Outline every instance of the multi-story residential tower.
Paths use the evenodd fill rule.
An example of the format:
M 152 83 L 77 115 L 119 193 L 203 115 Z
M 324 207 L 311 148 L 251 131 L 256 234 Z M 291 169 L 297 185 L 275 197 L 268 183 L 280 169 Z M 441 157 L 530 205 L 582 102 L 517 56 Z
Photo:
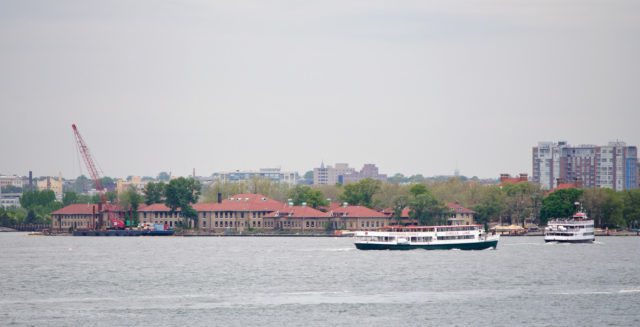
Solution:
M 269 179 L 280 184 L 284 184 L 295 185 L 297 182 L 297 173 L 292 171 L 283 171 L 279 168 L 262 168 L 258 171 L 241 171 L 239 170 L 231 172 L 222 172 L 218 174 L 219 180 L 223 182 L 246 182 L 251 180 L 255 177 L 264 178 Z
M 350 168 L 347 163 L 337 163 L 334 168 L 330 165 L 325 166 L 322 161 L 320 168 L 314 168 L 314 185 L 334 185 L 338 183 L 344 184 L 344 176 L 349 175 L 356 173 L 356 171 L 354 168 Z
M 540 142 L 537 147 L 533 147 L 532 155 L 533 171 L 533 181 L 539 183 L 548 189 L 553 189 L 563 182 L 581 181 L 584 188 L 611 188 L 615 190 L 634 189 L 638 187 L 638 172 L 634 167 L 637 163 L 637 148 L 633 146 L 628 146 L 623 142 L 611 142 L 605 146 L 588 145 L 570 146 L 565 140 L 557 143 L 547 142 Z
M 387 178 L 387 174 L 379 174 L 379 171 L 375 164 L 365 164 L 360 172 L 355 172 L 343 176 L 344 184 L 351 183 L 356 183 L 363 179 L 368 178 L 376 179 L 386 183 Z

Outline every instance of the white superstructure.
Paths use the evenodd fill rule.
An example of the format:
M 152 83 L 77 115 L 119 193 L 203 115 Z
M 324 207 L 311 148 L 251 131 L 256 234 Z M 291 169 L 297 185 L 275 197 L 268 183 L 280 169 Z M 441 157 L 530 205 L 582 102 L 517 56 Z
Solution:
M 594 229 L 594 223 L 593 219 L 589 219 L 583 211 L 577 213 L 570 218 L 556 219 L 550 220 L 545 230 L 544 237 L 545 242 L 558 242 L 581 243 L 590 243 L 595 240 Z
M 452 249 L 475 250 L 485 249 L 491 247 L 496 248 L 500 236 L 486 234 L 481 225 L 464 225 L 460 226 L 387 226 L 382 228 L 382 231 L 356 231 L 354 237 L 354 243 L 358 249 L 369 250 L 367 249 L 386 250 L 404 250 L 421 248 L 424 249 Z

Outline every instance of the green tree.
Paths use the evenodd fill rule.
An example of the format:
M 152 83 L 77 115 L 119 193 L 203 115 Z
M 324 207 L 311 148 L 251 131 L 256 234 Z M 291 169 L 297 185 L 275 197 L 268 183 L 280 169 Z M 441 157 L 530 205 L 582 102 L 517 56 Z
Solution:
M 55 193 L 51 190 L 45 190 L 41 191 L 35 190 L 31 190 L 33 191 L 28 191 L 23 193 L 22 197 L 20 199 L 21 206 L 27 209 L 30 209 L 38 205 L 43 206 L 47 206 L 51 202 L 55 201 Z
M 587 213 L 588 217 L 594 220 L 596 226 L 601 227 L 603 226 L 604 213 L 603 211 L 606 200 L 609 195 L 614 193 L 613 189 L 603 188 L 595 188 L 593 189 L 585 189 L 581 197 L 582 204 Z
M 92 203 L 92 197 L 88 195 L 84 194 L 80 194 L 78 195 L 75 203 L 86 204 Z
M 69 192 L 65 192 L 63 196 L 63 205 L 66 206 L 77 203 L 78 198 L 78 194 L 74 192 L 70 191 Z
M 34 210 L 29 210 L 27 215 L 26 218 L 25 223 L 28 224 L 33 224 L 37 223 L 37 218 L 35 214 Z
M 344 186 L 344 193 L 342 193 L 340 197 L 342 201 L 348 202 L 350 204 L 358 205 L 357 204 L 371 208 L 373 207 L 372 199 L 374 194 L 380 189 L 381 185 L 381 181 L 369 178 L 365 178 L 357 183 L 350 183 Z
M 148 182 L 145 187 L 143 191 L 145 198 L 145 203 L 148 205 L 155 203 L 163 203 L 163 196 L 164 198 L 166 184 L 161 182 L 156 183 L 152 182 Z
M 108 191 L 105 193 L 105 197 L 108 203 L 115 203 L 118 197 L 117 193 L 114 189 L 114 191 Z M 101 193 L 97 193 L 92 196 L 91 201 L 93 203 L 98 203 L 102 202 L 102 196 L 99 194 Z
M 397 195 L 393 200 L 393 214 L 392 219 L 395 220 L 397 225 L 402 225 L 402 214 L 403 210 L 409 206 L 409 195 Z
M 520 224 L 525 227 L 526 218 L 538 216 L 538 211 L 542 197 L 542 190 L 539 184 L 537 184 L 526 182 L 521 182 L 516 184 L 508 183 L 503 186 L 503 190 L 505 197 L 503 214 L 508 218 L 509 222 L 513 224 Z
M 622 214 L 625 221 L 627 222 L 627 226 L 631 228 L 638 228 L 640 221 L 640 189 L 631 189 L 619 192 L 623 202 L 623 209 Z
M 311 187 L 302 185 L 297 185 L 289 190 L 288 197 L 293 200 L 294 205 L 301 205 L 302 203 L 306 203 L 310 206 L 314 208 L 321 206 L 325 206 L 329 204 L 323 197 L 323 193 L 318 190 L 313 190 Z
M 131 221 L 131 225 L 134 226 L 138 224 L 138 209 L 140 204 L 144 202 L 144 197 L 138 193 L 134 186 L 129 186 L 128 190 L 119 195 L 119 203 L 125 211 L 128 219 Z
M 197 213 L 190 204 L 197 203 L 201 190 L 200 182 L 194 179 L 190 178 L 179 177 L 170 181 L 165 188 L 165 204 L 174 212 L 180 209 L 181 213 L 185 220 L 185 227 L 189 226 L 189 220 L 193 221 L 194 225 L 197 229 L 198 223 L 198 217 Z
M 159 181 L 168 181 L 170 180 L 170 176 L 166 171 L 165 173 L 164 171 L 159 173 L 156 179 Z
M 415 184 L 411 186 L 409 191 L 413 196 L 417 196 L 421 194 L 425 194 L 429 193 L 429 192 L 424 184 Z
M 289 184 L 281 184 L 268 178 L 263 177 L 259 176 L 255 176 L 250 180 L 248 182 L 248 187 L 250 192 L 256 194 L 261 194 L 278 201 L 285 201 L 287 193 L 289 188 Z
M 624 202 L 622 198 L 614 191 L 612 190 L 607 192 L 608 193 L 602 206 L 602 213 L 603 217 L 602 227 L 617 228 L 621 227 L 626 226 L 626 222 L 623 216 L 623 210 Z
M 488 224 L 492 219 L 501 217 L 504 206 L 504 194 L 498 185 L 493 185 L 484 188 L 480 197 L 479 203 L 471 207 L 476 212 L 475 217 L 476 222 L 485 226 L 485 230 L 488 230 Z
M 560 189 L 550 194 L 542 200 L 542 204 L 540 214 L 540 220 L 542 225 L 546 225 L 548 220 L 551 218 L 560 218 L 572 216 L 579 208 L 574 203 L 579 201 L 582 194 L 582 189 L 568 188 L 570 189 Z
M 307 171 L 303 176 L 304 179 L 308 181 L 313 181 L 314 179 L 314 172 L 312 171 Z
M 82 194 L 85 193 L 90 190 L 90 189 L 93 185 L 93 181 L 89 179 L 85 176 L 83 175 L 79 175 L 68 188 L 67 191 L 72 191 L 78 194 Z
M 421 225 L 446 224 L 445 207 L 428 191 L 414 195 L 409 198 L 409 217 L 412 221 L 416 221 Z
M 249 188 L 246 183 L 230 182 L 227 181 L 223 182 L 217 182 L 210 186 L 205 187 L 202 193 L 202 201 L 206 203 L 213 203 L 217 202 L 218 193 L 220 193 L 222 198 L 224 199 L 237 194 L 249 193 Z
M 13 226 L 17 224 L 17 222 L 15 218 L 9 214 L 9 212 L 2 207 L 0 207 L 0 226 L 7 227 Z
M 406 183 L 408 180 L 408 178 L 404 176 L 404 175 L 400 173 L 397 173 L 393 175 L 394 176 L 388 178 L 388 182 L 393 183 Z
M 314 185 L 313 184 L 312 189 L 321 191 L 323 195 L 323 199 L 325 199 L 329 202 L 336 202 L 340 201 L 341 197 L 341 195 L 344 191 L 343 187 L 339 185 Z
M 374 194 L 373 199 L 373 203 L 375 207 L 380 208 L 394 208 L 395 206 L 394 200 L 398 197 L 407 197 L 409 194 L 409 186 L 396 183 L 382 183 L 380 189 Z

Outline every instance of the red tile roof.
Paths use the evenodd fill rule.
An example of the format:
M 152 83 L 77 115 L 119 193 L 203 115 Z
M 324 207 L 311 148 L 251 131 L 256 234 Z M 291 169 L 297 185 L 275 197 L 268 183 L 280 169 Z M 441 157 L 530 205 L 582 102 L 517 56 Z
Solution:
M 278 211 L 269 213 L 264 217 L 272 217 L 270 218 L 279 217 L 304 218 L 314 218 L 329 217 L 329 213 L 326 213 L 307 206 L 298 206 L 288 207 L 276 210 Z
M 144 208 L 140 208 L 139 207 L 138 212 L 151 212 L 166 211 L 166 212 L 170 211 L 170 208 L 165 205 L 167 204 L 161 203 L 153 203 L 153 204 L 145 206 Z M 177 211 L 181 210 L 179 209 L 179 207 Z
M 475 211 L 463 207 L 458 204 L 450 202 L 445 202 L 445 206 L 451 209 L 453 209 L 452 211 L 463 213 L 475 213 Z
M 577 188 L 577 187 L 576 183 L 562 183 L 555 188 L 546 193 L 546 195 L 548 195 L 558 190 L 564 189 Z
M 449 208 L 449 209 L 458 213 L 476 213 L 473 210 L 466 208 L 463 207 L 458 204 L 450 202 L 445 202 L 444 205 Z M 409 218 L 410 209 L 409 207 L 402 209 L 402 212 L 401 217 L 404 218 Z
M 98 204 L 72 204 L 62 208 L 51 213 L 53 215 L 69 215 L 74 214 L 89 215 L 93 214 L 94 206 L 95 208 L 95 212 L 99 214 L 98 208 Z M 122 207 L 118 205 L 112 204 L 107 204 L 102 207 L 103 211 L 122 211 Z
M 289 206 L 286 204 L 272 199 L 260 194 L 236 194 L 225 199 L 220 203 L 203 203 L 195 204 L 194 208 L 199 211 L 270 211 L 268 212 L 275 211 Z
M 379 218 L 377 217 L 384 218 L 388 216 L 382 213 L 381 213 L 369 208 L 361 206 L 348 206 L 346 207 L 342 206 L 332 210 L 331 213 L 335 216 L 356 217 Z
M 502 186 L 507 183 L 516 184 L 520 182 L 521 182 L 520 178 L 505 178 L 503 179 L 502 179 L 499 185 Z

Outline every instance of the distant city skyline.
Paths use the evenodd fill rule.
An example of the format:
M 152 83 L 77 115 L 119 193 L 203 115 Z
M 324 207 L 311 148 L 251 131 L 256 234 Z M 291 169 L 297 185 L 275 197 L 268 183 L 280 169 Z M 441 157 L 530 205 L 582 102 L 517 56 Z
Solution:
M 636 1 L 558 1 L 546 2 L 483 0 L 463 3 L 440 0 L 427 2 L 335 1 L 308 3 L 287 0 L 271 2 L 187 0 L 173 3 L 93 1 L 90 5 L 75 1 L 0 1 L 0 104 L 1 174 L 47 176 L 87 174 L 75 147 L 71 126 L 75 122 L 106 177 L 153 176 L 164 170 L 178 176 L 209 175 L 214 172 L 279 167 L 302 174 L 324 163 L 343 162 L 358 168 L 369 162 L 378 166 L 380 173 L 429 176 L 461 174 L 469 177 L 498 178 L 503 173 L 532 175 L 531 148 L 539 142 L 569 140 L 574 144 L 603 144 L 618 140 L 637 147 L 640 143 L 637 123 L 640 119 L 640 65 L 636 64 L 640 48 L 640 4 Z

